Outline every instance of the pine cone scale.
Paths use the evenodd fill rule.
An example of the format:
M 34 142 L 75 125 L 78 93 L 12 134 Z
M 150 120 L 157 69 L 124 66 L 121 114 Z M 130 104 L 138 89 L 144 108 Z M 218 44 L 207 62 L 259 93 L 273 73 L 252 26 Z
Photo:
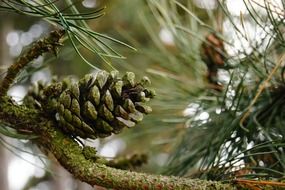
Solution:
M 117 134 L 125 127 L 129 128 L 134 126 L 143 119 L 143 114 L 151 113 L 151 108 L 145 105 L 153 96 L 152 92 L 143 86 L 150 83 L 149 79 L 145 77 L 139 82 L 135 82 L 135 74 L 131 72 L 127 72 L 121 79 L 116 71 L 109 73 L 105 71 L 99 71 L 98 73 L 93 75 L 89 74 L 77 82 L 73 80 L 67 79 L 62 82 L 56 82 L 48 86 L 38 86 L 36 90 L 37 99 L 41 104 L 43 111 L 46 107 L 48 108 L 47 112 L 54 116 L 62 130 L 74 137 L 78 136 L 82 138 L 90 138 L 105 137 L 109 136 L 113 133 Z

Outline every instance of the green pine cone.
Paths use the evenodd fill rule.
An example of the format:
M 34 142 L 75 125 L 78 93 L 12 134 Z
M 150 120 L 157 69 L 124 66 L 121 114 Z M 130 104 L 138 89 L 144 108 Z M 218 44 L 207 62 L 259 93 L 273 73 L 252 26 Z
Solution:
M 78 136 L 82 138 L 89 138 L 93 139 L 99 137 L 105 137 L 109 136 L 113 133 L 117 134 L 125 127 L 132 127 L 143 119 L 143 114 L 147 114 L 151 112 L 151 108 L 144 103 L 148 102 L 154 96 L 154 92 L 144 87 L 150 83 L 149 78 L 145 77 L 139 82 L 135 82 L 135 75 L 131 72 L 127 72 L 121 79 L 118 75 L 118 72 L 112 71 L 114 72 L 109 73 L 105 71 L 100 71 L 95 75 L 88 74 L 78 82 L 67 80 L 60 82 L 54 83 L 46 87 L 44 91 L 46 98 L 42 103 L 47 112 L 54 114 L 59 123 L 59 126 L 67 133 L 73 136 Z

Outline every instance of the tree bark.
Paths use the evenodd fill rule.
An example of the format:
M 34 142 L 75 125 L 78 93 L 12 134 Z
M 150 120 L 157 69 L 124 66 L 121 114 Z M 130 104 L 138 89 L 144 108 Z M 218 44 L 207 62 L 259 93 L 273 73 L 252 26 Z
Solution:
M 11 31 L 12 27 L 13 27 L 11 21 L 6 19 L 3 19 L 4 20 L 0 22 L 0 80 L 2 79 L 1 75 L 4 70 L 5 67 L 11 64 L 11 59 L 9 55 L 9 50 L 7 47 L 6 40 L 6 36 L 9 31 Z M 1 189 L 9 189 L 8 175 L 9 158 L 10 154 L 9 156 L 8 152 L 4 146 L 0 146 L 0 169 L 1 167 L 0 174 L 0 179 Z M 2 12 L 0 15 L 1 19 L 5 16 Z M 5 138 L 2 134 L 0 138 Z
M 82 151 L 82 147 L 73 139 L 61 132 L 54 121 L 50 120 L 42 113 L 36 110 L 30 109 L 23 106 L 16 105 L 7 97 L 2 97 L 0 105 L 0 121 L 1 121 L 21 132 L 29 133 L 31 132 L 37 135 L 39 137 L 33 140 L 37 145 L 54 155 L 62 166 L 68 170 L 76 178 L 93 186 L 97 185 L 109 188 L 129 190 L 145 190 L 152 189 L 156 190 L 165 189 L 173 189 L 210 190 L 219 190 L 223 189 L 228 190 L 233 190 L 238 188 L 231 184 L 223 184 L 219 182 L 210 181 L 195 179 L 182 178 L 171 176 L 152 175 L 150 174 L 133 172 L 111 168 L 103 164 L 97 163 L 95 161 L 86 159 Z

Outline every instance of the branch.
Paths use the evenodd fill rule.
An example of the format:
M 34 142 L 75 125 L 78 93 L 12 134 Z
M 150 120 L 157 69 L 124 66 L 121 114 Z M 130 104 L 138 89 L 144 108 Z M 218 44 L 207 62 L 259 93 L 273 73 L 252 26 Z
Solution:
M 27 53 L 21 56 L 8 70 L 7 74 L 0 87 L 0 97 L 1 101 L 0 106 L 0 122 L 7 124 L 7 126 L 12 127 L 21 133 L 35 134 L 38 138 L 32 140 L 46 153 L 49 152 L 53 154 L 60 164 L 64 167 L 78 179 L 91 185 L 97 185 L 110 188 L 129 190 L 137 189 L 142 190 L 155 189 L 153 190 L 168 189 L 189 189 L 198 190 L 207 189 L 211 190 L 232 189 L 236 189 L 236 187 L 230 184 L 223 184 L 219 182 L 215 182 L 195 179 L 179 178 L 180 177 L 153 175 L 144 173 L 140 173 L 122 170 L 106 166 L 104 163 L 100 163 L 91 157 L 87 157 L 82 147 L 72 138 L 62 132 L 59 128 L 57 123 L 49 118 L 45 114 L 38 110 L 15 104 L 6 94 L 9 88 L 14 81 L 17 75 L 29 62 L 46 52 L 52 51 L 56 52 L 56 48 L 59 44 L 59 40 L 63 35 L 65 31 L 60 31 L 56 32 L 52 32 L 49 37 L 39 41 L 32 46 Z
M 8 68 L 7 74 L 3 80 L 0 87 L 0 97 L 1 97 L 5 96 L 10 87 L 13 83 L 16 77 L 23 69 L 26 66 L 33 60 L 37 58 L 44 53 L 49 52 L 54 52 L 56 55 L 57 49 L 57 47 L 60 46 L 59 40 L 61 39 L 64 34 L 64 30 L 58 30 L 60 31 L 55 31 L 51 32 L 49 36 L 43 39 L 38 41 L 32 45 L 32 46 L 25 54 L 21 55 L 19 59 L 12 65 Z
M 83 153 L 83 148 L 73 139 L 61 132 L 54 121 L 48 120 L 43 114 L 36 110 L 30 109 L 23 106 L 15 105 L 13 103 L 8 97 L 4 97 L 0 105 L 0 121 L 4 122 L 20 131 L 31 130 L 39 137 L 33 141 L 39 146 L 52 153 L 57 159 L 63 167 L 64 167 L 78 179 L 91 185 L 97 185 L 110 188 L 129 190 L 145 190 L 152 189 L 156 190 L 165 189 L 185 189 L 200 190 L 205 189 L 210 190 L 233 189 L 237 189 L 236 187 L 230 184 L 223 184 L 219 182 L 207 181 L 203 180 L 182 178 L 170 176 L 153 175 L 144 173 L 140 173 L 115 169 L 95 162 L 91 159 L 86 158 Z

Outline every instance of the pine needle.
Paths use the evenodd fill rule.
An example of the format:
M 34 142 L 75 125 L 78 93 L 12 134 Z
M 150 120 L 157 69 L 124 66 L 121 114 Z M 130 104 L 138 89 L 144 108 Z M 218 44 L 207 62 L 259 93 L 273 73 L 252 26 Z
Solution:
M 285 58 L 285 54 L 283 54 L 281 58 L 280 58 L 278 62 L 268 76 L 265 80 L 258 88 L 258 90 L 255 96 L 246 110 L 246 111 L 243 115 L 240 121 L 240 126 L 244 128 L 243 124 L 244 122 L 250 114 L 254 105 L 263 91 L 264 91 L 264 89 L 268 87 L 269 83 L 273 76 L 276 72 L 279 67 L 280 67 L 283 62 Z

